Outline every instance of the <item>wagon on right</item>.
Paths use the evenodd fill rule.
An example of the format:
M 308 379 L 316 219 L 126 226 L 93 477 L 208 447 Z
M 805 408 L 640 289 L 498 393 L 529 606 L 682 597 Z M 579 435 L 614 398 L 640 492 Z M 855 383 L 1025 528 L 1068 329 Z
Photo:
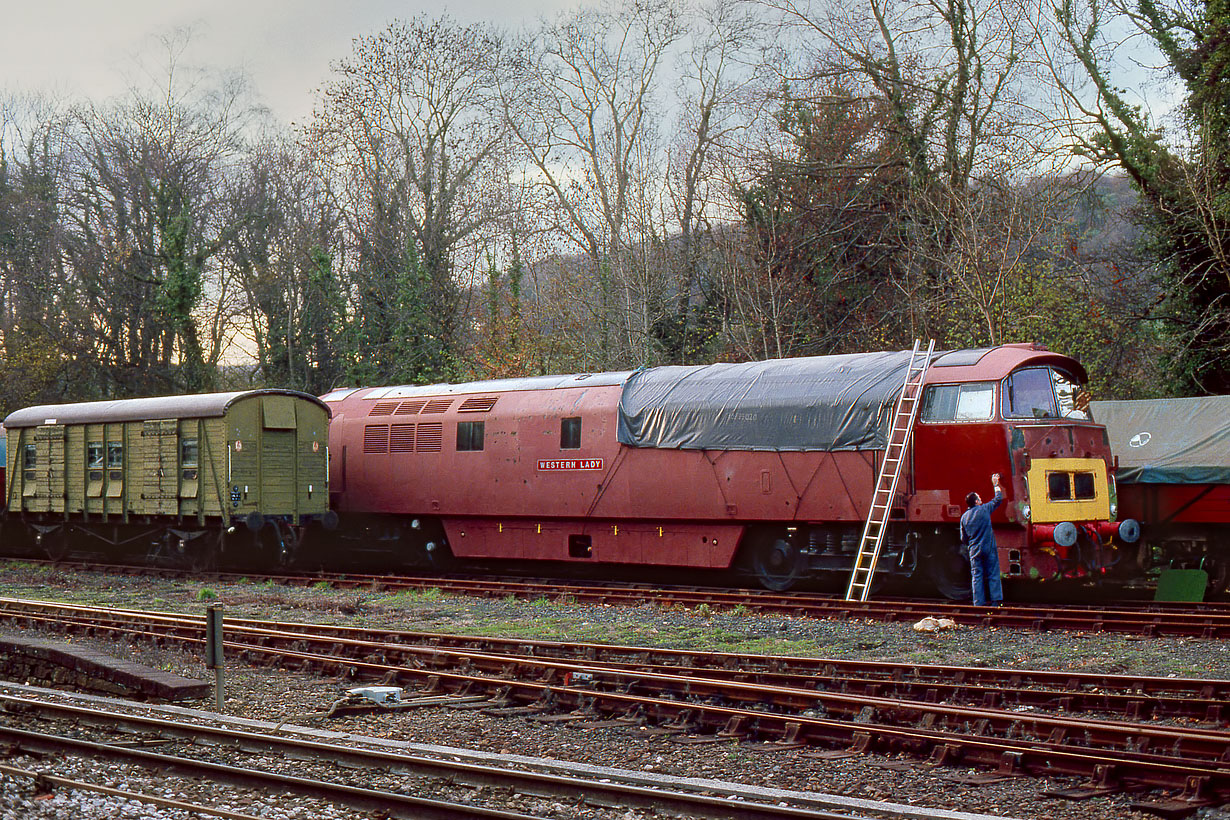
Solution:
M 1230 581 L 1230 396 L 1197 397 L 1125 401 L 1099 401 L 1090 403 L 1095 420 L 1106 426 L 1118 462 L 1117 483 L 1120 514 L 1139 520 L 1143 528 L 1137 560 L 1142 571 L 1151 572 L 1167 569 L 1199 570 L 1207 573 L 1206 595 L 1224 594 Z

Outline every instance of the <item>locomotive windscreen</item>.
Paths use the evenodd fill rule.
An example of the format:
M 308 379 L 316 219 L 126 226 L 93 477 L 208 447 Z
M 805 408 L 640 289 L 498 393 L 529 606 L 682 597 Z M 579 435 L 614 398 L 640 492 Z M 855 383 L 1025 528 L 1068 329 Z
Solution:
M 1106 425 L 1112 449 L 1119 461 L 1117 480 L 1123 483 L 1155 483 L 1190 484 L 1230 483 L 1230 396 L 1209 396 L 1205 397 L 1126 401 L 1100 401 L 1091 403 L 1094 421 Z
M 885 448 L 891 414 L 905 378 L 911 353 L 905 351 L 772 360 L 747 363 L 657 367 L 635 372 L 626 381 L 620 401 L 618 438 L 622 444 L 639 447 L 693 449 L 802 450 L 857 450 Z

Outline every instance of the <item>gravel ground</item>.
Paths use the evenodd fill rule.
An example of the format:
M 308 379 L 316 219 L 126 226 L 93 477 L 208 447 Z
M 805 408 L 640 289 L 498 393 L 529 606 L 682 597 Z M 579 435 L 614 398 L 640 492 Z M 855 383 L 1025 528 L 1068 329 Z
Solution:
M 0 589 L 8 596 L 200 613 L 207 602 L 222 601 L 227 615 L 376 626 L 416 630 L 874 660 L 1216 678 L 1230 678 L 1230 643 L 1192 639 L 1135 639 L 1095 633 L 1029 633 L 991 628 L 966 628 L 934 634 L 915 633 L 909 625 L 715 613 L 699 608 L 583 606 L 562 602 L 463 598 L 430 593 L 396 595 L 317 588 L 295 589 L 259 584 L 219 584 L 79 573 L 11 564 L 0 566 Z M 527 717 L 490 717 L 474 711 L 439 709 L 333 719 L 325 724 L 310 719 L 357 682 L 315 677 L 283 670 L 231 666 L 227 671 L 225 713 L 275 721 L 310 722 L 325 728 L 394 739 L 581 762 L 600 765 L 1025 818 L 1113 820 L 1152 817 L 1128 807 L 1134 798 L 1120 794 L 1077 802 L 1044 796 L 1046 790 L 1076 786 L 1076 780 L 1020 778 L 982 787 L 967 783 L 976 770 L 957 767 L 934 769 L 915 759 L 874 756 L 819 761 L 802 751 L 758 753 L 754 747 L 725 743 L 695 746 L 637 731 L 538 723 Z M 90 639 L 96 648 L 190 677 L 207 678 L 199 658 L 175 650 Z M 9 797 L 30 785 L 0 777 L 0 817 L 177 817 L 162 813 L 90 814 L 85 808 L 39 807 L 26 798 L 17 803 L 43 813 L 13 814 Z M 287 811 L 304 810 L 303 817 L 330 818 L 318 807 L 288 806 Z M 584 817 L 563 807 L 558 817 Z

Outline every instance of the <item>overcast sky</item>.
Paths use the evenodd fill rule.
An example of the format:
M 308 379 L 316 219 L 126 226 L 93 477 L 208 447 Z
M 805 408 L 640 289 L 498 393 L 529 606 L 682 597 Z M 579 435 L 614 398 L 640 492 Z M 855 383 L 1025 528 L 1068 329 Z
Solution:
M 186 64 L 246 69 L 262 99 L 280 121 L 304 122 L 311 113 L 315 90 L 328 76 L 330 62 L 349 55 L 353 37 L 377 32 L 393 19 L 445 13 L 462 23 L 489 21 L 512 29 L 541 15 L 574 6 L 573 0 L 465 0 L 456 4 L 410 0 L 5 0 L 0 35 L 0 94 L 22 91 L 55 92 L 70 100 L 87 99 L 98 103 L 123 92 L 138 73 L 136 58 L 143 54 L 151 65 L 160 66 L 158 36 L 181 26 L 194 29 L 193 47 L 183 59 Z

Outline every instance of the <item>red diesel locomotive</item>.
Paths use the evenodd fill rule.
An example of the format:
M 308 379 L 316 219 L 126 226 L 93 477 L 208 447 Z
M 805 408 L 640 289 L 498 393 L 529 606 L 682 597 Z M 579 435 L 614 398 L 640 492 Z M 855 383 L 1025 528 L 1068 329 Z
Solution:
M 905 351 L 439 385 L 346 389 L 322 397 L 330 408 L 330 493 L 348 551 L 377 550 L 393 566 L 444 565 L 452 561 L 548 561 L 576 565 L 632 565 L 741 571 L 773 590 L 819 579 L 843 586 L 851 569 L 910 354 Z M 1139 537 L 1136 521 L 1117 523 L 1112 458 L 1105 430 L 1089 419 L 1081 364 L 1034 344 L 935 353 L 927 373 L 912 445 L 891 514 L 879 567 L 885 575 L 920 578 L 952 598 L 968 594 L 968 566 L 958 547 L 957 526 L 969 490 L 988 494 L 991 473 L 1004 475 L 1007 501 L 993 516 L 1005 576 L 1039 581 L 1104 575 L 1115 568 L 1123 546 Z

